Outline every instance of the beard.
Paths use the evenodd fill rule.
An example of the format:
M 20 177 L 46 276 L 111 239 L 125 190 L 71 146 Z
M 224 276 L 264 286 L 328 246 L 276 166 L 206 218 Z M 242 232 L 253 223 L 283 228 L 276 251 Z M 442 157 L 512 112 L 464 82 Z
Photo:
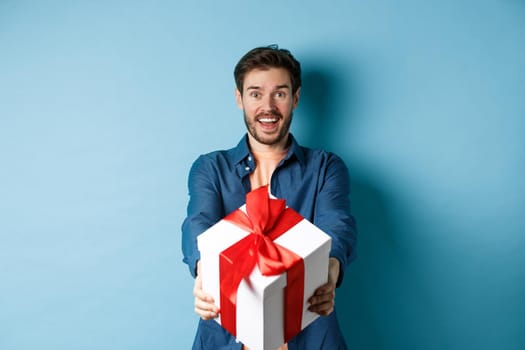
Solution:
M 244 111 L 244 121 L 247 129 L 251 136 L 257 141 L 262 144 L 270 146 L 274 145 L 279 143 L 287 137 L 291 124 L 293 117 L 293 112 L 290 112 L 289 118 L 284 118 L 280 112 L 274 110 L 267 113 L 261 113 L 257 115 L 253 118 L 249 118 Z M 270 135 L 263 132 L 258 132 L 256 125 L 258 123 L 257 119 L 264 116 L 274 116 L 279 118 L 283 123 L 280 128 L 276 133 Z

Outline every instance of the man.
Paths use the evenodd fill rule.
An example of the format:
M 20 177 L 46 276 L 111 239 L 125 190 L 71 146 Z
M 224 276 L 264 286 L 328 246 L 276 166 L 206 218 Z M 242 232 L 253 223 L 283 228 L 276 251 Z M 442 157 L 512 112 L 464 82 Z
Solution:
M 195 237 L 245 203 L 245 194 L 264 185 L 269 185 L 270 193 L 279 198 L 283 198 L 289 206 L 332 237 L 332 245 L 330 253 L 328 282 L 318 288 L 309 300 L 309 310 L 322 315 L 285 345 L 282 349 L 346 349 L 346 344 L 340 331 L 334 309 L 335 301 L 335 288 L 341 284 L 345 267 L 354 257 L 355 237 L 355 221 L 350 212 L 349 193 L 350 189 L 348 171 L 342 160 L 332 153 L 300 146 L 289 131 L 294 110 L 298 105 L 301 87 L 301 65 L 288 50 L 272 46 L 252 49 L 236 65 L 234 73 L 236 85 L 235 96 L 237 104 L 244 114 L 244 120 L 248 132 L 236 147 L 225 151 L 216 151 L 199 157 L 194 163 L 190 171 L 188 184 L 190 197 L 187 216 L 182 226 L 182 244 L 184 259 L 195 279 L 194 293 L 195 301 L 195 312 L 201 317 L 192 349 L 243 349 L 242 345 L 213 319 L 218 316 L 219 310 L 211 296 L 203 290 L 199 272 L 199 254 Z

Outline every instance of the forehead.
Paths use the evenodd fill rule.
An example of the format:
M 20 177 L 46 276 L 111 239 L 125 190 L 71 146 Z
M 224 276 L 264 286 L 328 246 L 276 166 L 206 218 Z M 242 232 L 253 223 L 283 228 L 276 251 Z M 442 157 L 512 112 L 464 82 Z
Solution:
M 271 68 L 267 69 L 254 69 L 245 74 L 244 81 L 244 90 L 251 88 L 271 89 L 280 86 L 287 86 L 291 89 L 291 80 L 289 72 L 283 68 Z

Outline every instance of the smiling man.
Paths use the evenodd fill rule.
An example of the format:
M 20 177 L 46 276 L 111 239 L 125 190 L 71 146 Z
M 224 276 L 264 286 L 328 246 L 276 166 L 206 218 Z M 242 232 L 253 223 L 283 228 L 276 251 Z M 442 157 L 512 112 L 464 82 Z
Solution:
M 239 108 L 243 110 L 245 123 L 249 132 L 250 144 L 257 143 L 284 149 L 286 145 L 289 129 L 291 124 L 293 111 L 297 105 L 299 100 L 300 89 L 297 87 L 293 92 L 288 70 L 281 68 L 269 68 L 265 69 L 254 69 L 245 75 L 242 90 L 242 92 L 237 89 L 235 91 L 236 100 Z
M 247 193 L 266 184 L 274 196 L 285 199 L 289 206 L 332 237 L 327 284 L 319 287 L 309 299 L 309 310 L 322 315 L 281 348 L 286 349 L 346 349 L 345 341 L 340 331 L 335 311 L 335 289 L 341 284 L 345 268 L 354 257 L 356 234 L 355 221 L 350 212 L 350 185 L 347 167 L 339 157 L 332 153 L 321 150 L 315 150 L 299 145 L 290 132 L 293 113 L 299 102 L 301 87 L 301 66 L 289 51 L 275 46 L 255 48 L 244 55 L 235 67 L 234 75 L 236 84 L 235 95 L 237 105 L 243 111 L 247 132 L 236 147 L 223 151 L 216 151 L 200 156 L 191 167 L 188 181 L 190 198 L 186 218 L 182 226 L 182 244 L 184 259 L 195 279 L 194 292 L 195 312 L 201 317 L 192 349 L 242 349 L 243 345 L 213 320 L 220 312 L 214 301 L 201 287 L 199 255 L 196 240 L 197 236 L 243 204 Z

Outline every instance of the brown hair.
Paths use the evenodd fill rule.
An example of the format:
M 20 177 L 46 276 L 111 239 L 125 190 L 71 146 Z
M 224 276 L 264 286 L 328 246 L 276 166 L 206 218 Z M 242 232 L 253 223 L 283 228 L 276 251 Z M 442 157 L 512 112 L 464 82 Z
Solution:
M 284 68 L 289 72 L 292 86 L 292 93 L 295 93 L 302 84 L 301 77 L 301 69 L 300 64 L 292 55 L 288 50 L 280 48 L 276 45 L 272 45 L 264 47 L 258 47 L 251 50 L 241 58 L 235 67 L 234 72 L 235 84 L 242 96 L 243 88 L 244 78 L 247 73 L 254 69 Z

